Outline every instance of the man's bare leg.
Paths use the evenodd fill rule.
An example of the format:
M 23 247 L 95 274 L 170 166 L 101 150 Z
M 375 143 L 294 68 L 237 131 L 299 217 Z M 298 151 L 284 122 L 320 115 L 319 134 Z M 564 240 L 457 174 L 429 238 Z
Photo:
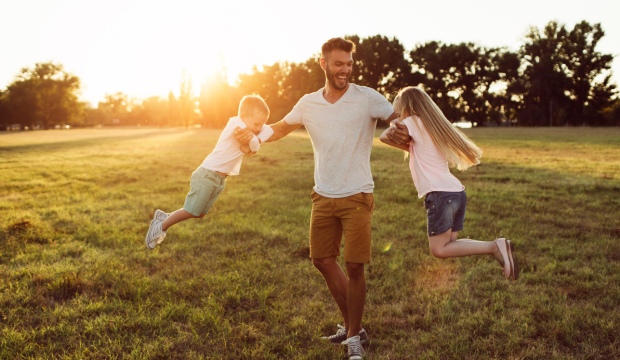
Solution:
M 336 257 L 331 257 L 325 258 L 312 259 L 314 265 L 323 276 L 332 296 L 336 302 L 344 319 L 344 323 L 345 328 L 349 329 L 349 311 L 347 299 L 348 287 L 348 281 L 343 271 L 336 261 Z
M 349 338 L 358 335 L 362 329 L 361 325 L 366 295 L 366 283 L 364 271 L 364 264 L 346 262 L 348 280 L 347 299 L 349 324 L 347 337 Z

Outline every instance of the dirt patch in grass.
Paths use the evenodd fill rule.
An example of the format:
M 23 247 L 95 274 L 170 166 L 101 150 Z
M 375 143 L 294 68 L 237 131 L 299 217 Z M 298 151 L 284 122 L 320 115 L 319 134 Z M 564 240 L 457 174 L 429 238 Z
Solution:
M 8 227 L 9 232 L 14 233 L 18 233 L 23 231 L 34 226 L 32 224 L 30 221 L 26 220 L 22 220 L 13 224 Z

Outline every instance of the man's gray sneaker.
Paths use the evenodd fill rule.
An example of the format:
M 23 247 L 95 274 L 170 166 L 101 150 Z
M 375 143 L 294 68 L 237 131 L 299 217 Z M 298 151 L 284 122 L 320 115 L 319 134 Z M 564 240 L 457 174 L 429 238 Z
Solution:
M 347 335 L 348 331 L 345 327 L 338 324 L 337 326 L 338 328 L 336 334 L 320 338 L 324 340 L 328 340 L 334 345 L 340 345 L 343 341 L 347 340 Z M 359 333 L 360 343 L 364 344 L 367 340 L 367 333 L 363 328 Z
M 145 241 L 147 249 L 152 250 L 156 247 L 156 245 L 162 241 L 166 234 L 166 232 L 162 231 L 162 220 L 153 219 L 150 224 Z
M 349 338 L 342 342 L 342 345 L 348 346 L 348 360 L 361 360 L 365 353 L 364 349 L 361 344 L 360 339 L 360 335 Z
M 170 214 L 158 209 L 158 210 L 155 211 L 154 215 L 154 219 L 164 221 Z

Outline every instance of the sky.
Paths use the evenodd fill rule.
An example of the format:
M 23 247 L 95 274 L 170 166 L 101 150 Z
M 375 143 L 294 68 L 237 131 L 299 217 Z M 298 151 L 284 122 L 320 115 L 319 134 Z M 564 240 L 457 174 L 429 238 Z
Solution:
M 272 64 L 278 61 L 301 62 L 318 53 L 322 44 L 329 38 L 355 34 L 364 37 L 378 34 L 398 38 L 408 51 L 418 44 L 434 40 L 446 43 L 474 42 L 487 47 L 505 46 L 514 51 L 523 43 L 525 33 L 530 26 L 541 28 L 551 20 L 566 24 L 569 29 L 582 20 L 601 24 L 606 34 L 597 47 L 600 52 L 620 56 L 620 0 L 598 0 L 582 1 L 566 0 L 478 1 L 446 0 L 438 2 L 405 0 L 357 1 L 318 0 L 302 2 L 287 0 L 194 0 L 159 1 L 152 0 L 0 0 L 0 89 L 5 89 L 23 67 L 33 67 L 35 63 L 54 61 L 82 80 L 81 98 L 95 106 L 108 93 L 122 92 L 132 97 L 143 98 L 156 95 L 166 97 L 169 91 L 178 94 L 183 69 L 192 78 L 194 93 L 199 95 L 201 83 L 222 65 L 227 68 L 229 80 L 233 84 L 239 73 L 249 73 L 254 65 Z M 620 59 L 615 59 L 612 67 L 614 83 L 620 84 Z

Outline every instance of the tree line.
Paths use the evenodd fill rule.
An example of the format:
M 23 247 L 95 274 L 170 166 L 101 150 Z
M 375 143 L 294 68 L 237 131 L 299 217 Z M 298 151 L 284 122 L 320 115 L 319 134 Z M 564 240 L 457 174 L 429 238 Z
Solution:
M 390 100 L 400 88 L 411 85 L 423 87 L 451 121 L 467 120 L 478 126 L 493 125 L 538 126 L 584 125 L 601 126 L 620 125 L 620 101 L 617 97 L 617 86 L 610 81 L 613 56 L 596 51 L 596 46 L 604 35 L 601 25 L 582 21 L 570 29 L 554 20 L 542 28 L 529 27 L 523 45 L 515 52 L 503 47 L 486 47 L 473 43 L 447 44 L 432 40 L 407 51 L 398 39 L 379 35 L 362 38 L 356 35 L 344 37 L 357 44 L 351 82 L 376 89 Z M 240 74 L 235 85 L 229 85 L 225 67 L 220 68 L 201 83 L 199 95 L 194 95 L 191 78 L 183 72 L 178 97 L 170 91 L 167 99 L 155 96 L 144 99 L 131 99 L 123 93 L 109 94 L 94 109 L 78 100 L 79 78 L 66 72 L 61 65 L 51 63 L 37 64 L 31 69 L 25 68 L 0 95 L 0 127 L 15 123 L 46 128 L 58 124 L 91 126 L 96 125 L 204 126 L 221 128 L 236 113 L 239 100 L 246 94 L 260 94 L 271 108 L 270 122 L 280 121 L 303 95 L 317 90 L 324 86 L 325 81 L 318 54 L 301 63 L 282 62 L 256 67 L 248 74 Z

